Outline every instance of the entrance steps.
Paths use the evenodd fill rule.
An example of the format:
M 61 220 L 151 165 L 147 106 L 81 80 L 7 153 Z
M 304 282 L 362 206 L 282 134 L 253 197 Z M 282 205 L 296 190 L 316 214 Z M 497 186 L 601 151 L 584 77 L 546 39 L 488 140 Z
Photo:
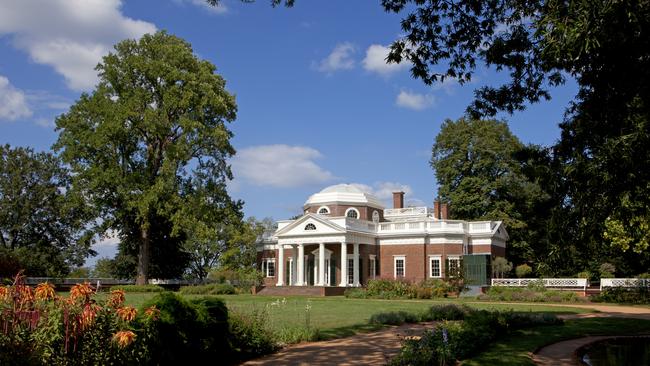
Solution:
M 268 296 L 342 296 L 347 288 L 343 287 L 313 286 L 283 286 L 279 287 L 275 286 L 262 286 L 254 289 L 254 294 Z

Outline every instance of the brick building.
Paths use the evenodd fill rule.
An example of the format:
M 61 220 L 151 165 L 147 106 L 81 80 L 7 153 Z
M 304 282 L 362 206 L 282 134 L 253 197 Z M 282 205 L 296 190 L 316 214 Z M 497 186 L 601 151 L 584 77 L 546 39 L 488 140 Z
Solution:
M 380 200 L 352 185 L 341 184 L 328 187 L 310 197 L 304 204 L 304 214 L 299 219 L 279 221 L 277 231 L 258 243 L 258 263 L 264 274 L 266 286 L 335 286 L 344 287 L 365 285 L 369 279 L 378 278 L 402 279 L 416 281 L 431 278 L 444 278 L 447 271 L 452 272 L 459 266 L 461 257 L 471 255 L 504 256 L 508 235 L 502 221 L 464 221 L 448 219 L 448 206 L 434 201 L 434 207 L 404 207 L 404 192 L 393 192 L 393 208 L 385 209 Z

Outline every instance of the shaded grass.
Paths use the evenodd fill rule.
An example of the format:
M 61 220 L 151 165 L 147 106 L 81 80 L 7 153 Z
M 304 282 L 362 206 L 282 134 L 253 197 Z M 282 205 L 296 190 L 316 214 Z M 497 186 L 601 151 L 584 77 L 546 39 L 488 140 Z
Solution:
M 487 346 L 485 351 L 473 358 L 463 361 L 461 365 L 535 365 L 530 356 L 531 353 L 544 346 L 564 340 L 594 335 L 626 335 L 650 332 L 650 320 L 629 319 L 621 318 L 591 318 L 583 319 L 567 320 L 564 325 L 543 326 L 529 329 L 519 330 Z

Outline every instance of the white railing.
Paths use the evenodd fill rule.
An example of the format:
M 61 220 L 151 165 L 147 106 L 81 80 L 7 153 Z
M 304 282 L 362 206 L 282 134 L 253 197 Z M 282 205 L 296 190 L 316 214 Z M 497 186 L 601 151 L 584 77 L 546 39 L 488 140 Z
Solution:
M 366 221 L 348 217 L 346 217 L 345 220 L 345 225 L 347 228 L 364 231 L 375 231 L 375 225 Z
M 650 287 L 650 279 L 628 278 L 601 278 L 600 282 L 600 286 L 601 292 L 604 288 L 619 287 Z
M 588 285 L 587 279 L 581 278 L 544 278 L 540 279 L 534 278 L 504 278 L 500 279 L 491 279 L 491 286 L 493 286 L 525 287 L 532 283 L 542 283 L 544 287 L 557 288 L 581 288 L 585 291 Z
M 415 216 L 426 215 L 434 211 L 430 208 L 424 207 L 408 207 L 406 208 L 402 208 L 384 209 L 384 217 L 405 216 Z
M 489 222 L 479 222 L 475 223 L 469 223 L 469 231 L 472 232 L 490 232 L 491 230 L 491 223 Z

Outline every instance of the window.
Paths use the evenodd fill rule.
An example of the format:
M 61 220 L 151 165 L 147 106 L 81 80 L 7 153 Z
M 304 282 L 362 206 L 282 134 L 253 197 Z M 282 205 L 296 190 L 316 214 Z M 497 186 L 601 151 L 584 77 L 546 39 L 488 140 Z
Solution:
M 353 208 L 348 208 L 345 213 L 345 216 L 356 219 L 360 218 L 359 217 L 359 213 L 357 209 Z
M 430 277 L 435 278 L 440 278 L 441 276 L 441 258 L 439 257 L 430 257 Z
M 274 277 L 275 275 L 275 258 L 264 258 L 262 261 L 262 270 L 263 274 L 267 277 Z
M 322 215 L 326 215 L 330 213 L 329 208 L 325 206 L 323 206 L 318 209 L 317 213 Z
M 375 279 L 376 277 L 376 258 L 374 255 L 370 255 L 369 262 L 369 278 L 371 279 Z
M 448 257 L 447 260 L 447 276 L 450 277 L 454 277 L 459 275 L 460 269 L 460 258 L 458 257 Z
M 304 230 L 316 230 L 316 226 L 312 223 L 308 223 L 304 228 Z
M 354 260 L 353 258 L 349 258 L 348 261 L 348 269 L 347 267 L 348 273 L 348 284 L 353 284 L 354 282 Z
M 394 277 L 397 278 L 401 278 L 405 277 L 405 257 L 403 256 L 398 256 L 394 257 Z
M 379 216 L 379 212 L 377 211 L 373 211 L 372 217 L 372 221 L 376 223 L 379 222 L 380 217 Z

